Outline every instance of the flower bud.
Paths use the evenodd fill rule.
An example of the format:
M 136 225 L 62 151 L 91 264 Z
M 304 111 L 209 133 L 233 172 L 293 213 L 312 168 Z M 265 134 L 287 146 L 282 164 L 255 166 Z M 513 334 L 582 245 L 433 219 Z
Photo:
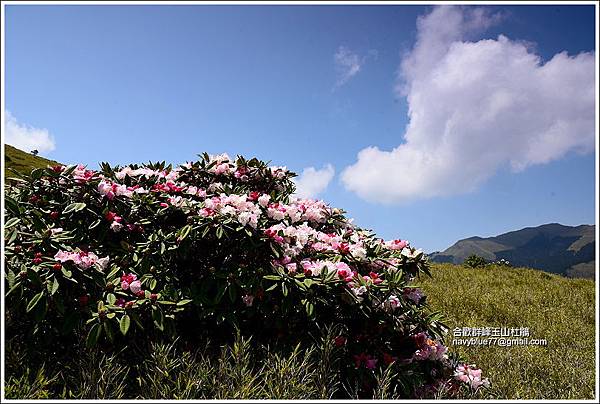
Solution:
M 87 295 L 83 295 L 78 298 L 78 299 L 80 306 L 85 306 L 87 305 L 89 301 L 89 297 Z

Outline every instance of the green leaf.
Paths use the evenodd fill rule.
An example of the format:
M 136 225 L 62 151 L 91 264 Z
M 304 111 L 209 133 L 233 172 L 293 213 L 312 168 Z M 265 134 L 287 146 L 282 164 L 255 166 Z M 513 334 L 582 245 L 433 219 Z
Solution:
M 15 240 L 18 234 L 19 233 L 17 228 L 15 228 L 11 233 L 11 234 L 8 240 L 5 245 L 11 245 Z
M 17 215 L 20 213 L 19 204 L 16 200 L 6 195 L 4 195 L 5 206 L 6 210 L 10 211 L 13 215 Z
M 113 270 L 108 274 L 106 278 L 110 280 L 111 279 L 116 275 L 119 270 L 119 269 L 120 268 L 115 266 Z
M 59 286 L 59 283 L 57 279 L 55 277 L 50 291 L 50 295 L 54 295 L 58 290 Z
M 42 297 L 43 297 L 44 292 L 42 291 L 40 292 L 34 296 L 28 304 L 26 310 L 28 312 L 32 311 L 37 305 Z
M 9 287 L 10 288 L 12 288 L 14 285 L 16 277 L 15 273 L 11 270 L 9 268 L 7 275 L 7 279 Z
M 104 330 L 108 337 L 111 343 L 114 339 L 114 335 L 112 326 L 112 322 L 108 321 L 104 321 L 106 322 L 103 322 L 103 326 Z
M 75 311 L 70 313 L 66 314 L 63 321 L 61 329 L 61 333 L 62 335 L 66 335 L 72 331 L 76 325 L 77 323 L 78 317 Z
M 110 293 L 107 296 L 107 302 L 112 305 L 114 305 L 116 301 L 116 296 L 114 294 Z
M 14 226 L 20 222 L 21 220 L 20 218 L 14 217 L 5 222 L 5 229 L 7 229 Z
M 237 295 L 237 287 L 234 283 L 230 283 L 228 287 L 228 294 L 229 298 L 232 303 L 236 301 Z
M 287 296 L 289 292 L 289 290 L 286 284 L 284 283 L 282 283 L 282 290 L 283 296 L 287 297 Z
M 65 277 L 70 278 L 71 278 L 72 274 L 72 272 L 68 270 L 63 266 L 61 269 L 61 271 Z
M 159 330 L 164 331 L 164 316 L 161 310 L 156 308 L 153 308 L 152 312 L 152 316 L 155 325 Z
M 77 212 L 83 210 L 86 206 L 86 204 L 84 203 L 73 203 L 69 205 L 63 210 L 63 214 L 65 214 L 73 212 Z
M 129 315 L 125 314 L 120 320 L 119 322 L 121 334 L 126 335 L 129 329 L 130 325 L 130 319 Z
M 180 231 L 180 235 L 179 236 L 180 240 L 182 240 L 186 238 L 189 234 L 192 228 L 192 226 L 188 224 L 189 225 L 184 226 Z
M 182 300 L 178 302 L 177 301 L 177 306 L 182 306 L 187 304 L 193 301 L 190 299 L 185 299 L 183 300 Z
M 92 223 L 88 228 L 90 230 L 91 230 L 98 226 L 102 221 L 101 219 L 98 219 Z
M 306 312 L 309 317 L 312 317 L 314 310 L 314 305 L 310 302 L 305 300 L 305 306 Z
M 86 345 L 89 349 L 90 348 L 96 345 L 98 339 L 101 333 L 102 329 L 99 323 L 95 323 L 91 328 L 88 334 L 86 341 Z

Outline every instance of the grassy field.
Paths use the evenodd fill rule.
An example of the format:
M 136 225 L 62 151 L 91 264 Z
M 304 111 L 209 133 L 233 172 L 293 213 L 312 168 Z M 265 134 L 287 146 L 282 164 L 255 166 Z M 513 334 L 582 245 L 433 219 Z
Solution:
M 447 343 L 449 347 L 483 368 L 493 385 L 493 392 L 498 398 L 519 399 L 594 399 L 595 379 L 595 283 L 590 280 L 576 280 L 529 269 L 492 266 L 474 269 L 448 264 L 437 264 L 433 266 L 433 279 L 421 279 L 421 285 L 428 297 L 428 304 L 446 315 L 446 323 L 450 328 Z M 547 346 L 464 346 L 452 345 L 454 327 L 529 327 L 530 338 L 547 339 Z
M 6 144 L 5 146 L 4 144 L 5 156 L 4 176 L 7 177 L 15 176 L 15 174 L 7 170 L 9 168 L 21 173 L 28 173 L 35 168 L 44 168 L 50 165 L 55 165 L 59 163 L 39 156 L 34 156 L 31 154 Z

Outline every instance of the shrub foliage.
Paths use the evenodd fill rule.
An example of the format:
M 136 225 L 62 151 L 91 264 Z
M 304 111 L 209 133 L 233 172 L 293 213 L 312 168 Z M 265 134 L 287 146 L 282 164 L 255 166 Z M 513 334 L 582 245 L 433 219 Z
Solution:
M 271 167 L 260 160 L 203 155 L 199 160 L 174 168 L 163 163 L 112 167 L 104 162 L 98 172 L 82 166 L 58 166 L 34 170 L 31 175 L 12 182 L 5 196 L 5 270 L 8 337 L 19 335 L 41 350 L 68 351 L 84 340 L 88 350 L 121 351 L 133 346 L 177 339 L 194 350 L 205 341 L 231 342 L 237 331 L 257 342 L 291 347 L 305 343 L 328 326 L 339 325 L 333 344 L 340 350 L 339 376 L 362 398 L 376 395 L 382 380 L 402 397 L 453 395 L 464 389 L 472 391 L 487 383 L 477 368 L 460 364 L 441 342 L 445 329 L 437 313 L 429 312 L 420 289 L 411 286 L 412 279 L 429 272 L 425 255 L 402 239 L 387 242 L 354 225 L 343 212 L 321 201 L 294 198 L 293 174 L 282 167 Z

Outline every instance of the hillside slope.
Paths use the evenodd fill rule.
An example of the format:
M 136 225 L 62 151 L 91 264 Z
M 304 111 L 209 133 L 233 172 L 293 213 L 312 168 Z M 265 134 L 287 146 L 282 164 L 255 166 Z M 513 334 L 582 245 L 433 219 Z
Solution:
M 491 261 L 503 259 L 510 261 L 513 265 L 541 269 L 545 271 L 572 277 L 594 278 L 595 248 L 595 225 L 566 226 L 556 223 L 552 223 L 536 227 L 530 227 L 489 238 L 473 237 L 459 241 L 444 251 L 432 254 L 429 259 L 433 262 L 461 264 L 469 255 L 475 254 Z
M 525 268 L 509 268 L 497 266 L 489 266 L 484 269 L 474 269 L 448 264 L 434 264 L 432 270 L 433 278 L 422 279 L 420 283 L 431 306 L 445 315 L 450 331 L 446 342 L 451 349 L 455 350 L 480 366 L 492 381 L 493 391 L 497 397 L 505 399 L 593 399 L 595 384 L 595 283 L 589 280 L 568 278 Z M 530 338 L 547 339 L 547 346 L 461 346 L 453 344 L 453 331 L 454 327 L 529 327 Z
M 5 143 L 4 147 L 5 155 L 3 169 L 3 174 L 6 178 L 16 175 L 8 169 L 12 169 L 20 173 L 27 174 L 34 168 L 44 168 L 50 165 L 54 165 L 58 164 L 56 161 L 50 160 L 43 157 L 33 155 Z

